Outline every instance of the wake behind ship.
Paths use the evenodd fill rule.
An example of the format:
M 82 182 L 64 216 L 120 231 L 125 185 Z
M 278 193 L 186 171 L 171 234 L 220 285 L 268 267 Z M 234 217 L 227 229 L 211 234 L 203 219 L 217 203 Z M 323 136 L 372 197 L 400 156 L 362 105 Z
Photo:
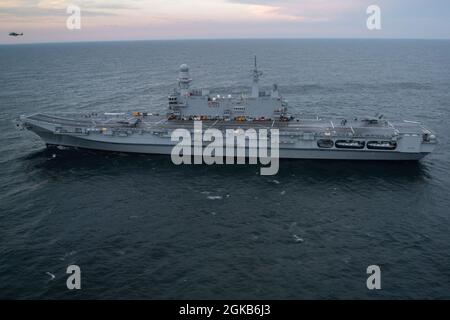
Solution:
M 287 102 L 281 97 L 277 84 L 270 92 L 260 91 L 259 86 L 259 79 L 263 73 L 258 70 L 255 57 L 254 68 L 252 72 L 252 87 L 250 95 L 214 95 L 205 89 L 192 89 L 188 65 L 180 65 L 178 85 L 169 96 L 167 113 L 163 115 L 144 112 L 104 113 L 71 113 L 22 115 L 17 121 L 17 127 L 33 131 L 49 146 L 61 146 L 110 151 L 155 154 L 170 154 L 177 142 L 171 141 L 172 132 L 177 129 L 186 129 L 194 134 L 194 121 L 202 121 L 204 128 L 215 128 L 224 133 L 230 129 L 279 129 L 279 158 L 369 160 L 419 160 L 433 151 L 437 142 L 435 134 L 417 121 L 389 121 L 382 116 L 358 118 L 338 118 L 316 117 L 310 118 L 290 113 Z M 247 141 L 245 146 L 247 155 L 249 146 Z

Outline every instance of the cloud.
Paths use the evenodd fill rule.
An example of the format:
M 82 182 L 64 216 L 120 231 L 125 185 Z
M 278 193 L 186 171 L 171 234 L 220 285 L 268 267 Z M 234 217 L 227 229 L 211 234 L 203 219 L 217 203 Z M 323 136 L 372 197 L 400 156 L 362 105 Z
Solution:
M 68 15 L 66 11 L 66 8 L 62 9 L 54 9 L 48 8 L 50 9 L 40 8 L 17 8 L 14 7 L 10 8 L 2 8 L 0 13 L 0 17 L 6 16 L 7 17 L 25 18 L 40 17 L 67 17 Z M 109 12 L 83 10 L 82 12 L 83 16 L 89 17 L 96 16 L 112 16 L 116 14 Z
M 70 5 L 77 5 L 81 8 L 83 16 L 104 16 L 117 15 L 124 10 L 131 10 L 140 8 L 136 5 L 141 2 L 137 0 L 126 1 L 110 0 L 3 0 L 0 4 L 0 16 L 4 16 L 12 18 L 37 17 L 52 17 L 67 16 L 66 8 Z
M 244 6 L 249 6 L 250 8 L 254 8 L 253 12 L 262 18 L 271 19 L 277 19 L 282 20 L 286 18 L 290 20 L 295 20 L 305 22 L 322 22 L 336 19 L 341 15 L 352 11 L 364 4 L 365 0 L 303 0 L 227 0 L 227 2 Z
M 316 0 L 0 0 L 0 42 L 25 41 L 67 41 L 88 39 L 92 40 L 186 38 L 210 38 L 319 37 L 332 38 L 347 37 L 436 37 L 447 38 L 450 33 L 450 23 L 448 19 L 449 0 L 430 0 L 430 6 L 421 0 Z M 376 2 L 382 9 L 383 29 L 375 32 L 368 31 L 366 27 L 366 7 Z M 74 3 L 82 8 L 83 28 L 78 31 L 68 31 L 66 27 L 67 5 Z M 11 30 L 24 31 L 28 36 L 20 39 L 11 39 L 5 32 Z

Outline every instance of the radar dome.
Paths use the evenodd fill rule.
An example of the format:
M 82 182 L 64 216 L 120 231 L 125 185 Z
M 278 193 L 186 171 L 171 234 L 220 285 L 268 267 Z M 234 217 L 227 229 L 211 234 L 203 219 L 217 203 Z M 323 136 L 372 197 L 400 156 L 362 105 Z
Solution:
M 180 67 L 180 71 L 183 72 L 188 72 L 189 70 L 189 68 L 187 64 L 182 64 Z

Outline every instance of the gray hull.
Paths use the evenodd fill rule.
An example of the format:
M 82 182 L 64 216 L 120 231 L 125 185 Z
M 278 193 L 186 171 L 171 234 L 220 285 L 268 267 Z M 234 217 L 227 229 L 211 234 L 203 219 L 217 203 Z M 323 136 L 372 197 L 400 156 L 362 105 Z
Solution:
M 119 152 L 149 154 L 161 154 L 170 155 L 174 145 L 162 144 L 142 144 L 119 142 L 109 142 L 92 140 L 81 137 L 66 135 L 56 135 L 51 132 L 44 130 L 32 130 L 41 137 L 44 142 L 49 146 L 62 146 L 104 151 Z M 323 159 L 346 160 L 401 160 L 416 161 L 421 159 L 429 153 L 411 153 L 391 151 L 372 151 L 340 150 L 302 149 L 284 148 L 280 145 L 280 158 L 303 159 Z

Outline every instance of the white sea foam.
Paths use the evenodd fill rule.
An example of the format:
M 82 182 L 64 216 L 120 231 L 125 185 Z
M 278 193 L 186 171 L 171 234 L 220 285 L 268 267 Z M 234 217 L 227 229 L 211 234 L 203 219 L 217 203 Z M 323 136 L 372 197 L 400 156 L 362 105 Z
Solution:
M 50 276 L 51 279 L 49 280 L 54 280 L 55 279 L 55 275 L 49 272 L 46 272 L 47 275 Z
M 219 200 L 223 198 L 222 196 L 208 196 L 207 198 L 211 200 Z

